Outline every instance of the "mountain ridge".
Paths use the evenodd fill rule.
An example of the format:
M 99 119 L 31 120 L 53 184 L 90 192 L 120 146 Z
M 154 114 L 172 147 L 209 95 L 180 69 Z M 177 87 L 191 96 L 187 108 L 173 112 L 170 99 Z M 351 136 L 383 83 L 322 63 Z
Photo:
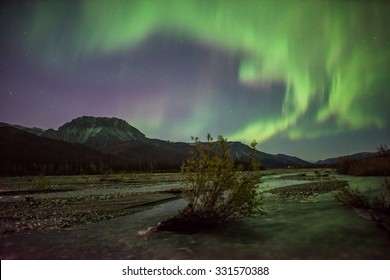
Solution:
M 73 143 L 80 143 L 95 149 L 101 150 L 115 144 L 128 141 L 145 141 L 146 139 L 145 135 L 125 121 L 117 118 L 83 116 L 74 119 L 71 121 L 66 123 L 58 128 L 58 130 L 50 129 L 42 133 L 42 136 Z
M 353 160 L 358 159 L 363 159 L 373 157 L 379 154 L 376 152 L 358 152 L 360 153 L 356 153 L 348 155 L 344 155 L 337 157 L 333 157 L 322 160 L 315 162 L 315 164 L 324 165 L 333 165 L 339 163 L 340 159 L 344 158 L 348 158 Z
M 8 126 L 16 128 L 39 136 L 40 135 L 46 130 L 41 128 L 35 127 L 27 127 L 19 125 L 14 124 L 10 124 L 2 122 L 0 122 L 0 127 L 3 127 Z
M 63 147 L 71 155 L 78 144 L 97 153 L 94 160 L 98 163 L 93 163 L 86 154 L 86 150 L 80 150 L 80 158 L 84 158 L 87 166 L 83 170 L 97 171 L 96 165 L 101 165 L 103 155 L 108 156 L 112 164 L 122 169 L 143 171 L 152 170 L 178 170 L 183 162 L 190 157 L 191 152 L 194 148 L 194 143 L 176 142 L 147 138 L 142 132 L 125 121 L 117 118 L 83 116 L 72 120 L 59 127 L 58 130 L 49 129 L 34 137 L 14 132 L 16 142 L 19 142 L 22 147 L 31 145 L 31 151 L 38 149 L 42 151 L 44 143 L 48 143 L 46 139 L 58 141 L 49 143 Z M 290 166 L 309 166 L 310 163 L 299 158 L 280 154 L 274 155 L 255 150 L 254 157 L 261 163 L 264 168 L 282 168 Z M 228 152 L 238 162 L 245 162 L 247 155 L 252 151 L 250 147 L 240 142 L 228 141 Z M 34 154 L 41 162 L 48 161 L 51 165 L 57 156 L 54 148 L 50 159 L 49 151 L 44 151 L 41 157 L 38 152 Z M 20 157 L 24 156 L 18 149 L 17 145 L 11 145 L 8 151 L 0 150 L 0 155 L 14 153 Z M 0 138 L 12 143 L 12 139 L 2 133 Z M 16 129 L 20 129 L 26 133 L 29 129 L 24 127 L 10 126 Z M 31 154 L 28 150 L 22 149 L 26 153 L 25 158 L 31 158 Z M 66 156 L 59 159 L 61 161 L 67 161 Z M 76 146 L 65 146 L 63 143 L 71 144 Z M 26 143 L 17 137 L 25 138 Z M 57 147 L 57 151 L 62 149 Z M 22 158 L 18 159 L 23 162 Z

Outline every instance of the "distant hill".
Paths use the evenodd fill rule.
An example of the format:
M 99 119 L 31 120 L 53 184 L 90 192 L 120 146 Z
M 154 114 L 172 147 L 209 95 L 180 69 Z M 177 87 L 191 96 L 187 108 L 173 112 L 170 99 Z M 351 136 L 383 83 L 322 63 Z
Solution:
M 345 156 L 341 156 L 336 158 L 331 158 L 324 160 L 318 161 L 315 165 L 328 165 L 336 167 L 339 173 L 352 175 L 359 176 L 390 176 L 390 149 L 389 151 L 386 146 L 383 149 L 377 152 L 363 152 Z
M 307 166 L 312 164 L 296 157 L 285 155 L 280 154 L 274 155 L 255 150 L 254 155 L 255 159 L 259 160 L 264 167 L 269 168 L 282 168 L 290 166 Z M 245 160 L 247 156 L 251 151 L 250 147 L 240 142 L 230 142 L 229 152 L 232 157 L 239 161 Z
M 294 156 L 291 156 L 283 154 L 276 154 L 275 156 L 278 160 L 280 162 L 284 164 L 288 164 L 290 166 L 309 166 L 313 163 L 306 161 Z
M 104 149 L 115 144 L 122 143 L 128 141 L 145 141 L 146 139 L 144 134 L 137 129 L 133 127 L 123 120 L 116 118 L 98 117 L 84 116 L 75 119 L 63 125 L 57 130 L 50 129 L 41 134 L 42 136 L 73 143 L 80 143 L 92 148 L 100 150 Z
M 103 150 L 103 152 L 131 162 L 131 164 L 150 167 L 151 169 L 158 170 L 170 170 L 174 169 L 178 170 L 183 162 L 190 157 L 190 152 L 194 147 L 188 143 L 172 142 L 155 139 L 151 139 L 142 142 L 140 141 L 129 141 L 113 145 Z
M 350 158 L 351 159 L 362 159 L 372 157 L 377 155 L 377 153 L 369 152 L 363 152 L 359 153 L 343 156 L 325 159 L 326 160 L 320 160 L 316 162 L 316 164 L 323 165 L 333 165 L 339 163 L 340 159 L 346 157 Z
M 83 172 L 90 173 L 98 173 L 104 170 L 106 164 L 115 162 L 117 167 L 123 163 L 112 156 L 104 154 L 80 144 L 74 144 L 35 135 L 11 126 L 2 126 L 0 130 L 0 175 L 37 175 L 43 172 L 47 174 L 78 174 Z
M 359 176 L 390 176 L 390 151 L 384 151 L 381 153 L 371 153 L 374 155 L 367 157 L 359 158 L 345 157 L 341 158 L 339 162 L 336 166 L 339 173 L 352 175 Z
M 0 127 L 9 126 L 25 131 L 31 133 L 35 135 L 41 135 L 45 130 L 41 128 L 34 127 L 32 128 L 26 127 L 19 125 L 13 125 L 6 123 L 0 122 Z
M 155 139 L 147 139 L 145 142 L 131 141 L 115 145 L 103 150 L 106 153 L 111 154 L 126 159 L 140 162 L 144 160 L 156 166 L 160 164 L 171 166 L 180 166 L 182 162 L 188 159 L 194 149 L 194 145 L 192 144 L 180 142 L 172 142 Z M 310 163 L 295 157 L 284 155 L 273 155 L 255 150 L 253 157 L 260 162 L 264 168 L 281 168 L 291 166 L 308 166 Z M 240 142 L 228 142 L 228 153 L 238 162 L 244 162 L 248 160 L 248 156 L 252 151 L 250 147 Z

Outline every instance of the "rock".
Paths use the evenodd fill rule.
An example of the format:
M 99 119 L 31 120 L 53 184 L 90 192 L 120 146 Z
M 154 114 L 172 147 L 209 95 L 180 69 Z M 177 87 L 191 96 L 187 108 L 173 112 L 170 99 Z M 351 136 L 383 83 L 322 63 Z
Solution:
M 143 237 L 147 236 L 156 231 L 156 227 L 149 227 L 149 228 L 145 230 L 141 230 L 137 232 L 137 235 Z

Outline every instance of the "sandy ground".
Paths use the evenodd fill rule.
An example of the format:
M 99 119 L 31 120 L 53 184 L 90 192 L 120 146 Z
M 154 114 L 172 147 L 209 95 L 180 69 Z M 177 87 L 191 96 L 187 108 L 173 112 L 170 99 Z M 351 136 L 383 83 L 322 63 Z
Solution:
M 5 202 L 1 204 L 0 213 L 0 226 L 1 234 L 8 234 L 30 230 L 70 227 L 74 225 L 86 223 L 92 223 L 134 213 L 148 208 L 171 199 L 176 199 L 177 195 L 169 193 L 159 192 L 152 192 L 150 193 L 133 193 L 109 195 L 100 196 L 96 195 L 81 197 L 46 199 L 35 200 L 33 197 L 29 200 L 12 202 Z

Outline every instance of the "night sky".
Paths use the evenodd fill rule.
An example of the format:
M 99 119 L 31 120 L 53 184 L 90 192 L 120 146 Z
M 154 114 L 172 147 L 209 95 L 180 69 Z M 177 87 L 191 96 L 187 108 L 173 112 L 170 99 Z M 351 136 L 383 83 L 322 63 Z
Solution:
M 375 151 L 380 144 L 390 144 L 390 1 L 296 1 L 188 0 L 54 1 L 13 1 L 0 3 L 0 121 L 32 127 L 55 128 L 77 117 L 85 115 L 115 117 L 122 118 L 151 138 L 189 142 L 191 136 L 204 137 L 208 131 L 216 136 L 221 134 L 231 140 L 249 143 L 254 139 L 259 142 L 258 149 L 270 153 L 283 153 L 300 157 L 307 160 L 315 160 L 363 151 Z

